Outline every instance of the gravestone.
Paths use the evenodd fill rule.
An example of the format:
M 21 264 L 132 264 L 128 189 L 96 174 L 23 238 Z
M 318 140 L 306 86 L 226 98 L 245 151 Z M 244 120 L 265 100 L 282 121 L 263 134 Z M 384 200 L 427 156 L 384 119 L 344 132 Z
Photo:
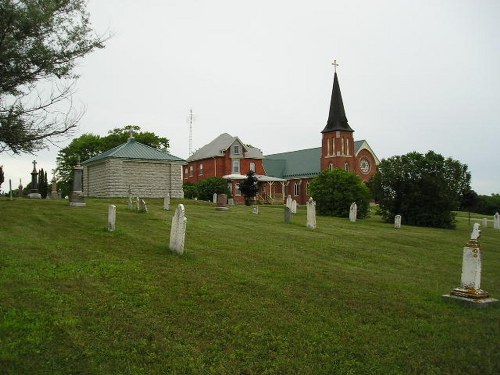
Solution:
M 136 197 L 136 209 L 139 213 L 141 209 L 140 202 L 140 198 L 138 197 Z
M 394 228 L 399 229 L 401 228 L 401 215 L 396 215 L 395 218 L 394 224 Z
M 349 218 L 350 221 L 352 222 L 356 222 L 357 216 L 357 206 L 356 202 L 353 202 L 350 207 Z
M 290 210 L 291 209 L 292 201 L 291 197 L 289 194 L 286 199 L 286 204 L 285 202 L 286 208 L 287 206 Z
M 142 199 L 141 198 L 140 207 L 141 207 L 140 211 L 143 212 L 149 213 L 148 212 L 148 210 L 146 202 Z
M 229 209 L 227 206 L 227 195 L 225 194 L 219 194 L 217 197 L 217 205 L 216 210 L 223 211 L 225 211 Z
M 252 210 L 253 215 L 254 214 L 257 214 L 258 216 L 259 212 L 259 206 L 254 206 Z
M 290 209 L 292 213 L 292 214 L 296 214 L 297 212 L 297 204 L 296 200 L 292 200 Z
M 69 198 L 70 206 L 86 206 L 86 203 L 84 202 L 83 187 L 83 168 L 80 164 L 79 160 L 77 164 L 73 169 L 73 190 Z
M 129 194 L 128 201 L 128 210 L 132 210 L 133 208 L 133 203 L 132 198 Z
M 185 210 L 183 204 L 179 204 L 174 215 L 172 219 L 170 238 L 170 242 L 169 247 L 171 251 L 174 251 L 181 255 L 183 254 L 184 250 L 185 237 L 186 229 L 187 218 L 185 216 Z
M 10 178 L 9 180 L 9 187 L 10 191 L 9 196 L 10 196 L 10 200 L 13 200 L 12 191 L 12 182 Z
M 480 235 L 480 223 L 475 223 L 469 240 L 463 249 L 462 269 L 461 278 L 461 283 L 460 287 L 453 289 L 449 295 L 443 295 L 444 298 L 448 299 L 452 299 L 479 307 L 485 307 L 483 306 L 499 301 L 489 297 L 488 293 L 480 288 L 481 284 L 482 252 L 481 252 L 479 239 Z
M 114 205 L 109 205 L 108 210 L 108 231 L 115 231 L 116 225 L 116 206 Z
M 166 210 L 170 210 L 170 193 L 167 193 L 165 197 L 164 198 L 164 202 L 163 209 Z
M 500 215 L 497 211 L 494 216 L 494 229 L 500 229 Z
M 313 229 L 317 228 L 316 227 L 316 203 L 311 196 L 306 204 L 307 206 L 307 227 Z
M 287 206 L 285 206 L 284 209 L 284 219 L 285 223 L 289 223 L 291 220 L 292 216 L 291 209 Z
M 50 199 L 54 199 L 55 200 L 59 199 L 59 195 L 57 191 L 56 171 L 55 169 L 54 169 L 52 170 L 53 176 L 53 177 L 51 181 L 51 188 Z
M 34 199 L 41 199 L 41 195 L 38 190 L 38 173 L 36 169 L 36 164 L 37 164 L 36 160 L 32 162 L 33 164 L 33 170 L 31 173 L 32 177 L 31 184 L 31 189 L 29 194 L 28 195 L 29 198 Z
M 488 227 L 487 226 L 487 222 L 488 222 L 487 218 L 483 218 L 482 221 L 481 226 L 484 228 Z
M 217 204 L 218 200 L 217 199 L 217 193 L 214 193 L 213 196 L 212 202 L 215 204 Z
M 234 199 L 233 198 L 229 198 L 228 200 L 228 204 L 229 206 L 233 206 L 234 204 Z
M 20 182 L 18 188 L 18 196 L 21 197 L 22 197 L 23 193 L 23 187 L 21 179 L 20 178 Z

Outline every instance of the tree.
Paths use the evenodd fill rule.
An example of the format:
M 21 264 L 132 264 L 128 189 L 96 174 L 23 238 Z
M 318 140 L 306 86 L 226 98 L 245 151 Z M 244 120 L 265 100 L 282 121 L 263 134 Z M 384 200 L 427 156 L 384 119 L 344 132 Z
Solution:
M 247 178 L 241 183 L 240 184 L 239 188 L 242 194 L 244 195 L 245 199 L 245 203 L 248 207 L 255 196 L 256 196 L 259 190 L 257 177 L 255 176 L 255 172 L 254 172 L 250 170 L 247 174 Z
M 225 179 L 218 177 L 211 177 L 206 179 L 202 180 L 195 184 L 197 189 L 198 199 L 203 200 L 211 201 L 214 193 L 221 194 L 225 194 L 229 195 L 230 194 L 227 181 Z
M 0 4 L 0 151 L 10 151 L 17 154 L 39 150 L 55 138 L 69 134 L 76 126 L 82 115 L 72 107 L 71 99 L 77 77 L 73 71 L 77 60 L 98 48 L 104 48 L 104 39 L 94 34 L 90 23 L 85 0 L 2 0 Z
M 0 166 L 0 188 L 1 186 L 2 185 L 4 181 L 4 177 L 3 166 Z
M 380 206 L 382 217 L 388 222 L 393 222 L 395 215 L 401 214 L 403 223 L 411 225 L 450 228 L 454 228 L 454 215 L 451 211 L 458 209 L 464 194 L 470 190 L 470 174 L 467 170 L 467 166 L 450 158 L 446 159 L 441 155 L 429 150 L 425 155 L 416 152 L 412 152 L 402 156 L 396 156 L 383 160 L 379 165 L 377 174 L 373 178 L 370 185 L 374 192 L 375 199 Z
M 152 147 L 167 151 L 169 146 L 169 140 L 164 137 L 160 137 L 151 132 L 141 132 L 140 126 L 134 125 L 128 125 L 122 128 L 116 128 L 108 132 L 108 135 L 103 137 L 88 133 L 72 140 L 70 144 L 58 152 L 57 161 L 57 168 L 59 176 L 58 185 L 62 192 L 63 196 L 71 194 L 72 186 L 72 170 L 79 160 L 84 161 L 126 142 L 132 133 L 137 141 Z
M 361 218 L 365 217 L 368 212 L 370 196 L 370 191 L 360 178 L 354 173 L 348 172 L 342 169 L 335 169 L 331 170 L 324 170 L 312 180 L 309 186 L 310 195 L 313 197 L 317 204 L 318 214 L 326 216 L 348 217 L 350 206 L 355 201 L 358 208 L 357 216 Z
M 38 177 L 38 192 L 42 195 L 40 196 L 44 199 L 47 197 L 49 188 L 47 177 L 47 172 L 45 172 L 43 168 L 39 170 Z

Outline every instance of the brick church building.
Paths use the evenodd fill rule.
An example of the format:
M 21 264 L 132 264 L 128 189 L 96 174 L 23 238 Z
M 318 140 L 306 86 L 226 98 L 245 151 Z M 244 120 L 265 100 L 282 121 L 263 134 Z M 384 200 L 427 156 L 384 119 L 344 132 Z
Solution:
M 281 202 L 289 195 L 300 204 L 305 204 L 309 197 L 308 190 L 310 181 L 322 171 L 326 169 L 341 168 L 357 174 L 365 183 L 375 174 L 379 160 L 373 151 L 365 140 L 355 141 L 353 135 L 354 131 L 350 126 L 346 116 L 338 80 L 337 74 L 335 71 L 328 119 L 327 124 L 321 132 L 322 136 L 321 147 L 280 153 L 264 156 L 260 149 L 245 145 L 238 137 L 233 137 L 225 132 L 190 156 L 184 170 L 184 182 L 196 182 L 209 177 L 221 177 L 226 178 L 235 201 L 241 204 L 244 200 L 238 188 L 241 181 L 249 170 L 253 170 L 258 178 L 260 190 L 257 199 L 262 202 L 274 203 Z

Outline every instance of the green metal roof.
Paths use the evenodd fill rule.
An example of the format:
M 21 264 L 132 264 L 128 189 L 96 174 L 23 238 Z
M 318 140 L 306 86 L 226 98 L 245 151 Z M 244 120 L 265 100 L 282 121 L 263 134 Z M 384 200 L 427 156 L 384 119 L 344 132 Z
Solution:
M 83 165 L 110 158 L 138 159 L 145 160 L 159 160 L 175 162 L 185 162 L 185 160 L 167 153 L 138 142 L 133 138 L 129 138 L 127 142 L 93 157 L 83 162 Z
M 282 178 L 305 177 L 313 177 L 320 173 L 321 169 L 320 163 L 321 159 L 321 147 L 317 148 L 307 149 L 270 155 L 266 155 L 264 161 L 264 165 L 267 175 Z
M 313 177 L 317 175 L 321 172 L 321 156 L 322 150 L 320 146 L 319 148 L 314 148 L 288 152 L 266 155 L 264 159 L 264 167 L 268 176 L 272 176 L 280 178 L 286 178 Z M 362 140 L 354 142 L 354 146 L 355 154 L 359 151 L 360 147 L 367 141 Z

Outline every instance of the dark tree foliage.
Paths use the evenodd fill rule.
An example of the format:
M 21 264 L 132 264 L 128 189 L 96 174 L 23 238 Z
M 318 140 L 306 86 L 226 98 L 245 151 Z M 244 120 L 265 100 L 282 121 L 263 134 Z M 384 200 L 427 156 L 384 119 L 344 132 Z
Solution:
M 102 48 L 104 40 L 93 32 L 90 23 L 85 0 L 1 0 L 0 5 L 0 151 L 10 151 L 16 154 L 35 151 L 44 147 L 46 142 L 70 133 L 76 126 L 82 115 L 72 108 L 71 98 L 77 76 L 73 71 L 77 60 L 98 48 Z
M 327 216 L 348 217 L 351 204 L 356 201 L 358 209 L 357 215 L 360 218 L 366 217 L 369 208 L 370 192 L 366 185 L 362 181 L 355 173 L 348 172 L 342 169 L 335 169 L 333 170 L 325 170 L 312 180 L 309 186 L 309 190 L 310 194 L 316 202 L 317 206 L 317 210 L 320 215 Z
M 39 170 L 38 177 L 38 192 L 42 195 L 40 196 L 44 199 L 46 198 L 48 194 L 49 188 L 47 177 L 47 172 L 45 172 L 43 168 Z
M 2 185 L 4 181 L 4 177 L 3 166 L 0 166 L 0 188 L 1 186 Z
M 409 225 L 449 228 L 454 228 L 454 215 L 452 211 L 458 209 L 465 193 L 470 191 L 470 174 L 467 170 L 467 166 L 450 158 L 446 158 L 430 150 L 424 155 L 416 152 L 412 152 L 402 156 L 394 156 L 381 162 L 378 167 L 378 171 L 370 184 L 375 198 L 380 207 L 382 216 L 387 222 L 393 222 L 395 215 L 402 215 L 402 222 Z
M 88 133 L 72 140 L 70 144 L 58 152 L 57 161 L 57 168 L 59 176 L 58 185 L 62 192 L 63 196 L 70 194 L 72 189 L 72 170 L 79 160 L 84 161 L 126 142 L 131 135 L 139 142 L 144 144 L 164 151 L 168 151 L 169 141 L 166 137 L 160 137 L 151 132 L 141 132 L 140 126 L 134 125 L 128 125 L 121 128 L 116 128 L 108 132 L 108 135 L 103 137 Z
M 192 183 L 186 182 L 188 183 L 183 184 L 183 186 L 184 198 L 188 199 L 192 199 L 197 197 L 198 196 L 197 185 Z
M 483 195 L 479 195 L 475 206 L 473 212 L 486 215 L 493 215 L 497 212 L 500 212 L 500 194 L 492 194 L 491 196 Z
M 221 194 L 226 194 L 229 196 L 230 192 L 228 187 L 228 183 L 225 179 L 218 177 L 211 177 L 200 181 L 195 184 L 196 185 L 197 195 L 198 199 L 203 200 L 211 201 L 214 193 Z
M 257 194 L 259 190 L 257 177 L 255 176 L 255 172 L 254 172 L 250 170 L 247 174 L 247 178 L 241 183 L 240 182 L 239 188 L 242 194 L 244 195 L 245 199 L 245 203 L 248 207 L 250 205 L 252 200 Z

